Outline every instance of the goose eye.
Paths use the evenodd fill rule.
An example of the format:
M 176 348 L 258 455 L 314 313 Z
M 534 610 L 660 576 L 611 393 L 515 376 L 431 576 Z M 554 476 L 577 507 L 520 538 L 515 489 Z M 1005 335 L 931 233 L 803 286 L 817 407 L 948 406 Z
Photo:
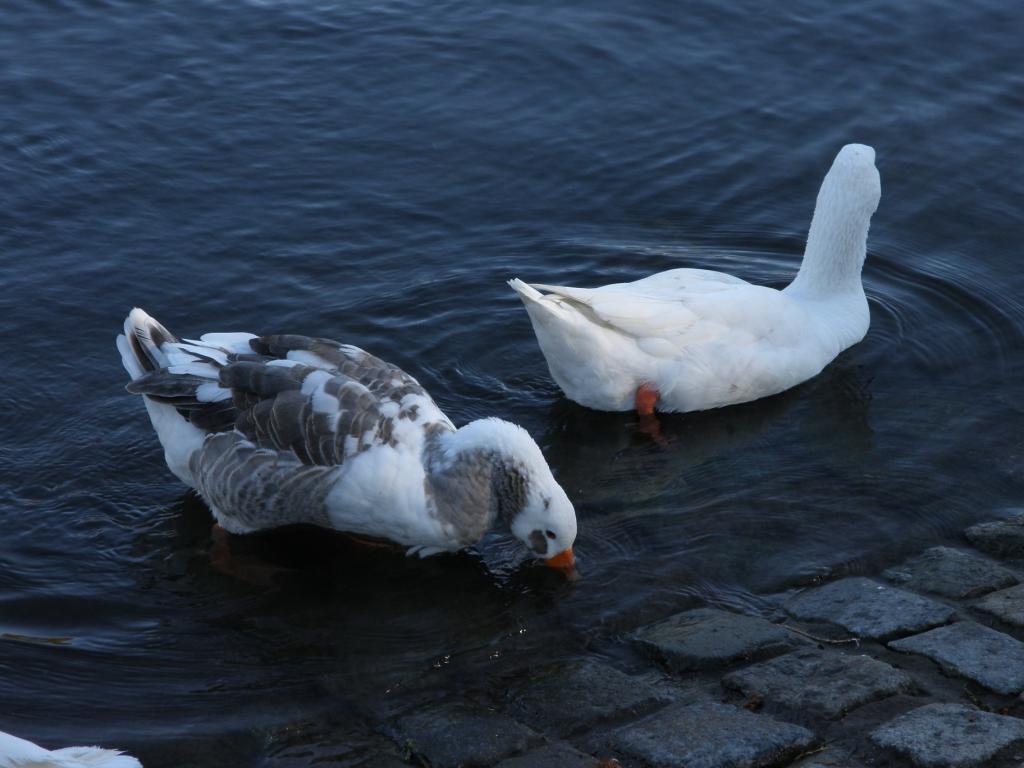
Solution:
M 548 538 L 553 540 L 556 538 L 556 534 L 552 531 L 551 530 L 547 530 L 546 529 L 545 534 Z

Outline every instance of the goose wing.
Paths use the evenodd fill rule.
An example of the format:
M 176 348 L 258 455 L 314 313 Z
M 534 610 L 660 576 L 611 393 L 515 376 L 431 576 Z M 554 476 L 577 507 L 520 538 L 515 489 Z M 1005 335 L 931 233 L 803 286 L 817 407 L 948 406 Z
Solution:
M 539 285 L 533 286 L 552 295 L 544 298 L 565 302 L 594 322 L 634 338 L 654 353 L 664 353 L 666 345 L 674 352 L 699 344 L 728 339 L 730 343 L 741 342 L 743 338 L 761 338 L 776 332 L 777 320 L 788 300 L 774 289 L 753 285 L 737 277 L 709 270 L 675 269 L 629 283 L 614 284 L 592 289 Z
M 238 532 L 293 522 L 325 523 L 324 497 L 337 477 L 336 469 L 356 455 L 380 446 L 393 446 L 434 429 L 455 429 L 422 387 L 406 372 L 356 347 L 330 340 L 293 335 L 206 334 L 196 341 L 165 342 L 160 348 L 170 364 L 132 380 L 127 389 L 173 406 L 193 424 L 211 433 L 189 459 L 189 467 L 198 489 L 215 509 L 229 513 L 224 526 Z

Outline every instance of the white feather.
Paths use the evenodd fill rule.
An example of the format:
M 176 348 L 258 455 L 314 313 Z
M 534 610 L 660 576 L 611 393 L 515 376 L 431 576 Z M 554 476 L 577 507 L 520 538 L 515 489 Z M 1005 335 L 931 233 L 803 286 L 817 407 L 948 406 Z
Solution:
M 0 731 L 0 768 L 142 768 L 141 762 L 116 750 L 93 747 L 71 747 L 54 750 L 48 750 L 28 741 Z
M 141 377 L 145 372 L 141 365 L 132 351 L 124 334 L 119 334 L 116 338 L 116 344 L 121 356 L 123 365 L 129 375 L 133 380 Z
M 307 350 L 293 350 L 288 352 L 287 359 L 294 364 L 301 364 L 328 370 L 333 370 L 335 366 L 318 355 Z
M 196 397 L 201 402 L 218 402 L 230 399 L 231 395 L 230 390 L 219 386 L 216 382 L 210 382 L 198 386 L 196 390 Z
M 320 413 L 328 415 L 337 415 L 339 408 L 338 400 L 333 396 L 327 393 L 323 387 L 317 387 L 312 394 L 312 403 L 314 411 Z
M 252 353 L 251 340 L 257 338 L 254 334 L 242 332 L 216 332 L 212 333 L 205 333 L 200 336 L 200 341 L 207 345 L 215 346 L 232 353 L 241 354 L 247 354 Z
M 326 371 L 319 370 L 311 373 L 306 377 L 302 384 L 301 390 L 303 394 L 310 395 L 317 391 L 322 389 L 324 384 L 332 378 L 331 374 Z
M 212 364 L 193 360 L 194 361 L 188 363 L 168 366 L 168 371 L 173 374 L 189 374 L 205 378 L 218 379 L 218 368 Z

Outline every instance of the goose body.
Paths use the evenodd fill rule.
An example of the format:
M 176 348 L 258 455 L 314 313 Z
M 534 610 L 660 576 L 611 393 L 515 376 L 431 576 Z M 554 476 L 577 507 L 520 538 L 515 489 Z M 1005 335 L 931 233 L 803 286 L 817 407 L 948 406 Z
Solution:
M 881 195 L 873 148 L 849 144 L 839 152 L 820 189 L 802 266 L 794 281 L 782 291 L 755 285 L 729 274 L 699 269 L 672 269 L 640 280 L 590 289 L 510 281 L 525 305 L 552 376 L 569 398 L 592 409 L 626 411 L 641 403 L 638 394 L 646 390 L 658 410 L 680 412 L 711 409 L 776 394 L 815 376 L 844 349 L 862 340 L 869 327 L 869 311 L 861 280 L 869 222 Z
M 31 742 L 4 732 L 0 732 L 0 768 L 142 768 L 141 763 L 136 759 L 115 750 L 92 747 L 70 747 L 53 750 L 48 750 Z
M 203 496 L 220 525 L 231 533 L 244 533 L 296 523 L 309 523 L 350 533 L 390 540 L 422 556 L 469 547 L 494 527 L 511 531 L 537 556 L 557 567 L 570 566 L 577 523 L 571 502 L 556 481 L 536 444 L 523 428 L 498 419 L 482 419 L 457 429 L 418 382 L 403 370 L 354 346 L 307 336 L 209 332 L 196 340 L 180 340 L 139 308 L 130 313 L 117 343 L 131 380 L 128 391 L 142 395 L 171 472 Z

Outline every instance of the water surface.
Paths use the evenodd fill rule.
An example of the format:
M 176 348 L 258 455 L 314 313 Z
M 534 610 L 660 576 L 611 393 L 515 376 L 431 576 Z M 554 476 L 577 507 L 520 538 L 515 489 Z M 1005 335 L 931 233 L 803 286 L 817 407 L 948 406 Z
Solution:
M 303 747 L 358 766 L 393 715 L 428 699 L 501 703 L 507 683 L 543 663 L 597 654 L 629 668 L 625 631 L 689 604 L 710 604 L 772 616 L 779 594 L 828 575 L 875 570 L 1021 504 L 1024 359 L 1022 120 L 1024 93 L 1019 47 L 1024 11 L 1007 2 L 870 2 L 844 7 L 818 0 L 765 9 L 760 3 L 551 4 L 303 1 L 131 3 L 118 0 L 8 0 L 0 24 L 0 322 L 5 360 L 0 406 L 0 728 L 53 745 L 96 741 L 133 750 L 149 767 L 271 765 Z M 456 423 L 499 414 L 530 429 L 577 507 L 583 580 L 568 587 L 519 562 L 513 542 L 495 537 L 467 554 L 417 562 L 302 531 L 232 541 L 233 557 L 252 568 L 241 577 L 219 571 L 209 511 L 169 475 L 141 404 L 127 393 L 113 338 L 132 305 L 142 306 L 183 336 L 211 330 L 290 331 L 339 338 L 399 364 L 422 381 Z M 552 383 L 508 277 L 593 286 L 683 265 L 720 270 L 780 288 L 795 274 L 818 185 L 840 145 L 853 141 L 875 145 L 883 187 L 864 276 L 873 314 L 869 336 L 807 385 L 758 403 L 664 420 L 669 446 L 652 445 L 628 415 L 594 413 L 566 401 Z

